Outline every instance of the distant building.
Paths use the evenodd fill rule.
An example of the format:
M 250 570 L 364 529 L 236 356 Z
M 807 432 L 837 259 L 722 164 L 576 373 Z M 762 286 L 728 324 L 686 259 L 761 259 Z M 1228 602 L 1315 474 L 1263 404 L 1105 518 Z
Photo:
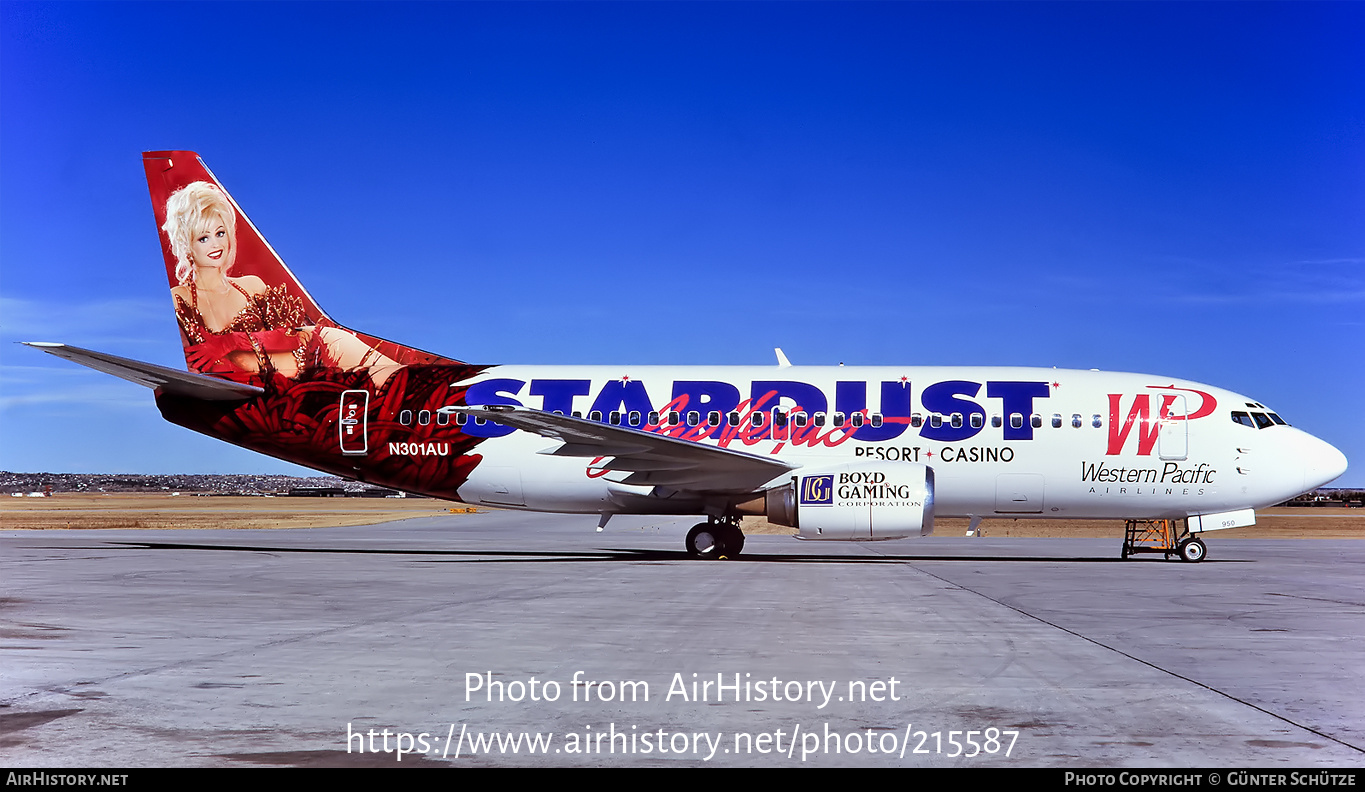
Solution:
M 345 497 L 347 494 L 346 490 L 341 487 L 331 486 L 307 486 L 303 487 L 293 487 L 289 489 L 288 494 L 291 497 Z

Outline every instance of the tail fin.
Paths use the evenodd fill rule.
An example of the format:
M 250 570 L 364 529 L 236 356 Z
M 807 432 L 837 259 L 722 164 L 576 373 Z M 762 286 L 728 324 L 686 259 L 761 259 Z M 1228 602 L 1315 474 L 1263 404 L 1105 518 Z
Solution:
M 256 276 L 269 286 L 282 288 L 291 296 L 299 300 L 306 316 L 315 320 L 328 318 L 196 153 L 187 151 L 144 152 L 143 161 L 170 287 L 180 286 L 186 277 L 193 277 L 190 251 L 186 250 L 192 234 L 199 229 L 187 227 L 190 223 L 211 218 L 222 202 L 233 212 L 228 230 L 235 238 L 232 254 L 235 258 L 226 274 L 235 277 Z M 168 225 L 168 202 L 178 192 L 180 211 L 171 210 L 176 216 Z M 210 188 L 191 187 L 197 183 Z
M 277 375 L 293 380 L 325 372 L 367 373 L 378 387 L 400 366 L 458 362 L 345 329 L 328 317 L 194 151 L 144 152 L 144 165 L 173 302 L 181 330 L 187 363 L 191 370 L 235 380 L 250 379 L 271 380 Z

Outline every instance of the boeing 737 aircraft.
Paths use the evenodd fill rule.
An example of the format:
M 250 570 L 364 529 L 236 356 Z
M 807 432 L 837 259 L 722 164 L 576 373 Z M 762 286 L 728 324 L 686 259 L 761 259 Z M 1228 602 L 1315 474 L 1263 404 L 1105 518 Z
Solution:
M 1131 521 L 1123 552 L 1138 551 L 1138 520 L 1170 521 L 1158 550 L 1195 562 L 1205 556 L 1202 532 L 1253 524 L 1254 511 L 1323 485 L 1345 472 L 1347 459 L 1334 447 L 1287 424 L 1274 410 L 1249 397 L 1203 384 L 1148 375 L 1030 368 L 810 367 L 789 365 L 782 353 L 770 367 L 514 366 L 467 364 L 350 330 L 325 314 L 194 152 L 145 152 L 144 165 L 189 372 L 59 344 L 33 343 L 45 351 L 152 388 L 166 420 L 227 442 L 343 477 L 465 503 L 547 512 L 611 515 L 706 515 L 685 539 L 689 554 L 709 558 L 738 556 L 744 544 L 741 517 L 760 514 L 810 540 L 879 540 L 931 534 L 935 516 L 988 517 L 1117 518 Z

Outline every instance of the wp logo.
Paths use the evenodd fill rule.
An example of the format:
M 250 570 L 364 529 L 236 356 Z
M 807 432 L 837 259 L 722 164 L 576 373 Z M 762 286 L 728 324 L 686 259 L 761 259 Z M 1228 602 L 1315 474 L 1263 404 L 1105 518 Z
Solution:
M 1217 401 L 1212 395 L 1201 391 L 1171 386 L 1146 386 L 1165 391 L 1181 391 L 1198 395 L 1201 399 L 1198 408 L 1192 412 L 1188 412 L 1186 406 L 1188 399 L 1183 393 L 1138 394 L 1132 397 L 1132 402 L 1125 414 L 1123 407 L 1124 394 L 1109 394 L 1109 411 L 1107 455 L 1118 455 L 1122 453 L 1130 435 L 1136 434 L 1137 456 L 1149 456 L 1158 439 L 1161 424 L 1177 421 L 1187 421 L 1205 417 L 1213 413 L 1217 406 Z M 1160 399 L 1155 408 L 1155 420 L 1153 414 L 1153 397 Z

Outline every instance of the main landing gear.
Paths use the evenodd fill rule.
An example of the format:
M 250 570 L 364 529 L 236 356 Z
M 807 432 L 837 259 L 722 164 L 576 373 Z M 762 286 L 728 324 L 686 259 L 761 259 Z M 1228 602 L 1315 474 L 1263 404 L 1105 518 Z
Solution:
M 739 526 L 738 518 L 731 517 L 711 520 L 694 526 L 689 532 L 686 539 L 686 546 L 688 554 L 695 558 L 712 560 L 736 558 L 742 551 L 744 544 L 744 536 Z

